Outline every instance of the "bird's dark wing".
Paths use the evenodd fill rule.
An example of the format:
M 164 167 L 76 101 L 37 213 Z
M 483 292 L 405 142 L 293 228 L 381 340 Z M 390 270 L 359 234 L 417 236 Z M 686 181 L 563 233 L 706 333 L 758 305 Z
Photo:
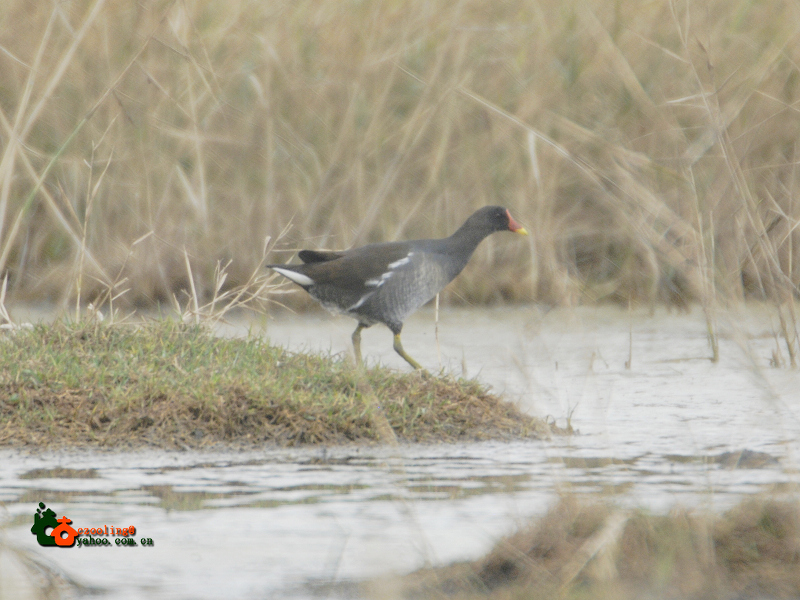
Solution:
M 312 278 L 317 285 L 330 285 L 338 287 L 345 287 L 354 292 L 361 290 L 368 292 L 374 291 L 386 278 L 388 274 L 404 266 L 409 262 L 408 255 L 411 250 L 408 242 L 392 242 L 388 243 L 371 244 L 345 252 L 339 258 L 304 265 L 303 273 Z
M 394 277 L 412 267 L 412 246 L 407 241 L 369 245 L 344 252 L 338 257 L 329 260 L 292 265 L 270 265 L 268 266 L 303 287 L 315 298 L 325 306 L 334 306 L 344 312 L 354 311 L 360 307 L 384 285 Z
M 347 253 L 342 251 L 328 251 L 306 250 L 299 251 L 298 257 L 306 264 L 313 263 L 323 263 L 343 257 Z

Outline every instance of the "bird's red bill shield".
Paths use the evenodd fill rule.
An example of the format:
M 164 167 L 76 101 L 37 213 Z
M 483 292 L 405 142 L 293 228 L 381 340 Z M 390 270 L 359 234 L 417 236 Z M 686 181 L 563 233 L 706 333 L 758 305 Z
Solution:
M 506 210 L 509 222 L 509 229 L 510 231 L 524 235 L 528 234 L 527 230 L 514 220 L 508 210 Z

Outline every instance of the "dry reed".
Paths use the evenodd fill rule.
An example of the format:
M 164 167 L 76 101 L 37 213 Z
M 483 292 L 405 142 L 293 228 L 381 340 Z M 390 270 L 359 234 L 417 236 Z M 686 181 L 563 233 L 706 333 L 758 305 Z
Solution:
M 713 340 L 716 303 L 757 296 L 777 303 L 791 362 L 798 360 L 794 300 L 800 279 L 797 141 L 800 136 L 800 8 L 792 1 L 618 2 L 445 1 L 380 3 L 155 0 L 134 3 L 112 0 L 45 2 L 7 0 L 0 11 L 0 274 L 9 272 L 9 299 L 87 302 L 125 280 L 127 302 L 139 305 L 165 301 L 191 286 L 200 300 L 214 295 L 216 265 L 229 263 L 227 285 L 243 284 L 262 259 L 263 240 L 293 224 L 274 259 L 290 259 L 296 247 L 344 247 L 379 240 L 447 235 L 479 205 L 505 203 L 533 232 L 530 248 L 489 239 L 465 273 L 444 295 L 443 301 L 537 300 L 558 305 L 589 301 L 703 303 Z
M 621 600 L 645 598 L 718 599 L 749 598 L 797 598 L 800 591 L 800 506 L 796 501 L 767 498 L 748 498 L 723 514 L 677 508 L 662 516 L 643 510 L 622 510 L 606 498 L 594 502 L 566 496 L 543 516 L 501 541 L 483 558 L 473 562 L 426 569 L 392 581 L 374 582 L 367 587 L 376 598 L 461 599 L 586 599 Z

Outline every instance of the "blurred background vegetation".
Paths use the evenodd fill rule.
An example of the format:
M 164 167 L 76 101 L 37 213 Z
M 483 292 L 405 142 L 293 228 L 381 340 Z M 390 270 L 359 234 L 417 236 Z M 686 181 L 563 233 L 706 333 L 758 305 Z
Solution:
M 187 287 L 187 255 L 201 295 L 213 295 L 215 265 L 229 261 L 227 286 L 247 281 L 271 238 L 269 262 L 289 261 L 297 248 L 343 248 L 375 241 L 450 235 L 476 207 L 502 203 L 533 233 L 528 242 L 499 235 L 486 240 L 465 272 L 444 294 L 450 302 L 538 301 L 555 305 L 602 301 L 677 304 L 758 297 L 782 303 L 796 297 L 800 278 L 798 143 L 800 136 L 800 5 L 793 1 L 718 0 L 702 1 L 578 0 L 426 1 L 86 0 L 54 1 L 4 0 L 0 12 L 0 272 L 8 275 L 8 301 L 88 301 L 109 290 L 135 306 L 150 306 Z

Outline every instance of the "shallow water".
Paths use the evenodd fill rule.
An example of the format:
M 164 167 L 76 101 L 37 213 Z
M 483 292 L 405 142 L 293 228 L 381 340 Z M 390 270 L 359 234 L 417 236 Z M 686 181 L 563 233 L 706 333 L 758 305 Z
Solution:
M 723 509 L 751 493 L 796 494 L 800 445 L 800 380 L 795 370 L 770 367 L 776 345 L 769 309 L 750 306 L 746 313 L 720 315 L 720 362 L 711 363 L 703 314 L 628 312 L 610 308 L 543 311 L 534 308 L 442 311 L 436 344 L 432 312 L 424 311 L 408 321 L 402 337 L 407 351 L 426 367 L 480 378 L 533 414 L 553 417 L 563 425 L 569 415 L 579 435 L 543 441 L 422 446 L 292 449 L 227 454 L 152 451 L 133 453 L 0 453 L 0 496 L 6 511 L 5 543 L 31 551 L 104 597 L 225 598 L 331 597 L 330 589 L 320 591 L 314 584 L 362 578 L 480 556 L 501 536 L 532 515 L 541 514 L 561 491 L 613 495 L 618 502 L 664 510 L 678 503 Z M 138 535 L 154 539 L 153 547 L 52 549 L 39 547 L 29 529 L 39 500 L 73 520 L 73 526 L 136 525 Z M 353 322 L 342 317 L 281 315 L 265 323 L 239 323 L 223 328 L 223 335 L 238 335 L 264 324 L 271 341 L 299 350 L 349 352 Z M 377 326 L 363 332 L 363 356 L 402 369 L 409 368 L 391 349 L 391 332 Z M 47 472 L 57 467 L 75 471 Z

